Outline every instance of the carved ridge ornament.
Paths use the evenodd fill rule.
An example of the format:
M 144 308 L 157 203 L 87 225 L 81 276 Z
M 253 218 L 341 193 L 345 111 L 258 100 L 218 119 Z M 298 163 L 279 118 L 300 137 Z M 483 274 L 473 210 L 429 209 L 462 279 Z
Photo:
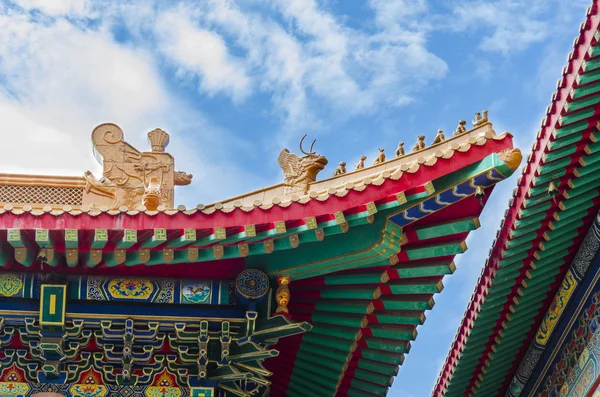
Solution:
M 299 158 L 297 155 L 290 153 L 288 149 L 283 149 L 279 154 L 278 162 L 284 174 L 285 182 L 292 190 L 292 192 L 301 192 L 306 194 L 309 189 L 309 184 L 316 181 L 316 176 L 327 165 L 328 161 L 325 157 L 320 155 L 313 151 L 315 139 L 311 144 L 308 152 L 304 151 L 302 144 L 307 135 L 304 135 L 300 142 L 300 151 L 305 155 Z
M 122 129 L 115 124 L 106 123 L 98 126 L 92 131 L 92 140 L 94 155 L 103 168 L 102 178 L 97 180 L 89 170 L 84 175 L 85 183 L 83 199 L 83 204 L 97 207 L 106 206 L 112 209 L 117 209 L 124 206 L 131 210 L 143 205 L 149 210 L 156 210 L 160 204 L 168 208 L 174 208 L 174 185 L 187 185 L 191 183 L 193 175 L 174 170 L 174 157 L 164 151 L 169 141 L 169 135 L 161 129 L 156 129 L 148 133 L 148 140 L 152 148 L 152 152 L 141 152 L 122 139 L 124 135 Z

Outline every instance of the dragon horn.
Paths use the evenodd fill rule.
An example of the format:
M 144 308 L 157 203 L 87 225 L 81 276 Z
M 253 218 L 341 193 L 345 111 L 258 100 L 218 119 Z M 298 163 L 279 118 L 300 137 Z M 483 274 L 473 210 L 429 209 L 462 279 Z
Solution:
M 316 141 L 316 140 L 316 139 L 312 141 L 314 142 L 312 142 L 309 150 L 310 154 L 314 154 L 313 149 L 313 147 Z
M 305 134 L 302 138 L 300 142 L 300 150 L 303 154 L 308 155 L 310 154 L 306 152 L 303 149 L 302 145 L 305 138 L 306 138 L 307 134 Z

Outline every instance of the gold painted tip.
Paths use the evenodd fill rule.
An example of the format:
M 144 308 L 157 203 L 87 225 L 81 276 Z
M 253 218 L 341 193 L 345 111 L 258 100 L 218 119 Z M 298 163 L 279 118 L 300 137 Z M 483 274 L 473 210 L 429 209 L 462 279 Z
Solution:
M 397 256 L 397 254 L 392 254 L 389 259 L 390 265 L 394 266 L 395 265 L 399 262 L 399 260 Z
M 548 225 L 549 229 L 552 231 L 556 230 L 555 229 L 554 223 L 551 220 Z
M 573 174 L 577 177 L 580 177 L 580 173 L 578 168 L 576 168 L 573 170 Z
M 567 182 L 568 186 L 572 189 L 575 187 L 573 182 L 570 178 Z
M 492 352 L 496 353 L 497 351 L 494 345 L 492 345 L 491 348 Z M 503 325 L 504 327 L 504 324 Z
M 370 302 L 366 309 L 367 314 L 372 314 L 374 312 L 375 308 L 373 303 L 371 302 Z
M 537 250 L 534 254 L 534 257 L 536 260 L 540 260 L 539 252 Z
M 521 151 L 518 148 L 508 149 L 503 150 L 498 153 L 498 160 L 505 162 L 512 171 L 516 171 L 520 164 L 522 160 L 523 156 Z
M 513 305 L 510 305 L 509 307 L 509 311 L 514 314 L 515 313 L 515 309 Z
M 547 232 L 544 232 L 543 236 L 544 240 L 549 241 L 550 239 L 550 238 Z
M 361 339 L 362 337 L 362 331 L 360 329 L 356 332 L 355 337 L 355 341 L 357 341 Z
M 378 287 L 374 290 L 373 297 L 375 299 L 379 299 L 381 297 L 382 293 L 381 289 Z
M 509 313 L 506 313 L 506 316 L 505 316 L 508 322 L 509 320 L 509 322 L 512 321 L 512 318 Z
M 456 266 L 454 262 L 452 261 L 449 265 L 449 270 L 451 274 L 455 272 L 456 270 Z
M 436 282 L 436 288 L 438 292 L 441 292 L 443 290 L 444 286 L 442 280 L 440 280 L 440 282 L 439 280 L 437 284 Z
M 473 218 L 473 222 L 475 229 L 477 229 L 481 226 L 480 219 L 479 221 L 478 217 L 474 217 L 476 218 Z
M 545 251 L 545 248 L 543 242 L 540 242 L 538 246 L 541 251 Z M 537 259 L 539 259 L 538 257 Z
M 501 340 L 497 337 L 495 337 L 495 340 L 494 340 L 496 344 L 500 344 L 501 342 Z
M 408 242 L 408 238 L 405 233 L 402 233 L 401 237 L 400 238 L 400 244 L 401 246 L 407 244 Z
M 513 297 L 513 300 L 514 304 L 519 305 L 519 302 L 517 298 L 515 297 Z
M 593 152 L 592 151 L 590 147 L 588 146 L 590 145 L 586 145 L 584 149 L 585 153 L 589 155 Z
M 483 374 L 487 374 L 487 370 L 485 366 L 483 366 L 482 365 L 481 370 Z
M 558 212 L 556 212 L 553 214 L 553 218 L 557 221 L 560 221 L 560 216 Z
M 504 334 L 502 330 L 499 330 L 498 333 L 500 337 L 504 338 Z
M 390 279 L 390 277 L 387 271 L 382 274 L 380 279 L 382 283 L 387 283 Z
M 464 253 L 468 249 L 467 246 L 466 241 L 462 241 L 460 244 L 461 251 Z
M 362 318 L 360 324 L 362 329 L 363 328 L 367 327 L 367 326 L 369 322 L 367 317 L 366 316 Z

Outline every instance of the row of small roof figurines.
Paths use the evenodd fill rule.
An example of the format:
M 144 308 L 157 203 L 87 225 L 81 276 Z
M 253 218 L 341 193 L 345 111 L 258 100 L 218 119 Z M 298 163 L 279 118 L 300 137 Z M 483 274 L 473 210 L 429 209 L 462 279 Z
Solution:
M 484 110 L 483 112 L 475 112 L 475 119 L 471 122 L 475 128 L 488 122 L 488 111 Z M 421 135 L 413 147 L 411 152 L 417 152 L 426 148 L 425 140 L 425 136 Z M 456 129 L 453 134 L 453 136 L 457 136 L 467 132 L 466 126 L 466 120 L 460 120 Z M 379 152 L 372 165 L 377 165 L 385 162 L 386 156 L 383 148 L 379 148 Z M 346 173 L 346 163 L 342 161 L 335 170 L 333 176 L 341 175 Z M 399 142 L 398 146 L 395 152 L 395 159 L 405 155 L 404 142 Z M 439 129 L 431 145 L 437 144 L 445 140 L 445 137 L 442 130 Z M 355 170 L 360 170 L 365 168 L 365 162 L 367 158 L 365 155 L 362 155 L 359 162 L 355 166 Z

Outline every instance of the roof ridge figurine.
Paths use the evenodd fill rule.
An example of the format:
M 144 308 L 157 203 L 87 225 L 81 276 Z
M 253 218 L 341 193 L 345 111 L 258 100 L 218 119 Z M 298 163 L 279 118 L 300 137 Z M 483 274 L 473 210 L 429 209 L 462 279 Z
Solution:
M 373 163 L 373 165 L 377 165 L 382 163 L 385 162 L 386 157 L 384 152 L 384 148 L 378 148 L 379 152 L 376 158 Z
M 400 157 L 405 155 L 405 151 L 403 146 L 404 144 L 404 142 L 399 142 L 398 146 L 396 150 L 395 155 L 396 157 Z
M 317 174 L 327 165 L 328 161 L 325 157 L 320 155 L 313 151 L 316 138 L 311 144 L 308 152 L 304 151 L 303 146 L 303 142 L 307 135 L 305 134 L 300 141 L 300 151 L 305 155 L 301 157 L 291 153 L 286 147 L 281 151 L 278 158 L 278 162 L 283 172 L 286 184 L 294 191 L 298 191 L 304 193 L 308 192 L 310 183 L 315 182 Z
M 478 127 L 488 122 L 488 112 L 487 110 L 483 110 L 480 114 L 480 112 L 476 112 L 475 114 L 475 118 L 472 122 L 472 123 L 474 127 Z
M 416 152 L 425 148 L 426 147 L 425 140 L 425 136 L 421 135 L 419 136 L 418 137 L 417 141 L 415 144 L 412 149 L 412 152 Z
M 337 176 L 344 174 L 347 172 L 345 167 L 346 165 L 347 164 L 343 161 L 341 162 L 340 162 L 338 166 L 335 170 L 333 174 L 334 177 Z
M 466 124 L 466 120 L 459 120 L 458 125 L 456 129 L 453 134 L 455 136 L 457 136 L 463 134 L 467 132 L 467 130 L 465 126 Z
M 365 162 L 367 158 L 365 155 L 362 155 L 358 163 L 356 164 L 355 169 L 356 170 L 364 169 L 365 167 Z
M 433 141 L 432 144 L 433 145 L 443 142 L 445 139 L 445 137 L 442 129 L 438 129 L 436 136 Z

